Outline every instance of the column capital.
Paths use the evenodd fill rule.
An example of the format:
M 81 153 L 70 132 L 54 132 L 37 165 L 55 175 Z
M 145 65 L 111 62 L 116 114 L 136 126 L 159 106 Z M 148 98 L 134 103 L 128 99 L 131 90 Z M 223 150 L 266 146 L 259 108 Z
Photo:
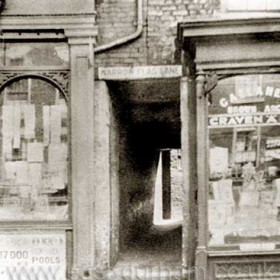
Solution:
M 97 31 L 97 27 L 92 27 L 90 28 L 85 28 L 87 29 L 81 28 L 77 28 L 65 29 L 65 36 L 67 37 L 69 45 L 86 45 L 91 44 L 94 46 L 96 43 L 96 38 L 98 33 Z
M 194 75 L 187 75 L 189 76 L 185 76 L 181 77 L 181 82 L 185 82 L 192 83 L 196 81 L 196 76 Z
M 96 38 L 98 34 L 98 29 L 96 24 L 94 15 L 91 16 L 93 17 L 85 18 L 79 18 L 76 23 L 65 27 L 64 32 L 69 44 L 72 45 L 86 45 L 90 44 L 95 45 L 96 43 Z
M 198 87 L 199 85 L 203 88 L 204 92 L 205 97 L 206 96 L 210 95 L 211 97 L 211 91 L 218 85 L 218 81 L 219 79 L 216 73 L 214 72 L 210 72 L 198 71 L 196 75 L 196 83 Z
M 196 82 L 199 83 L 204 83 L 205 85 L 206 81 L 206 77 L 207 73 L 201 70 L 199 70 L 196 74 Z

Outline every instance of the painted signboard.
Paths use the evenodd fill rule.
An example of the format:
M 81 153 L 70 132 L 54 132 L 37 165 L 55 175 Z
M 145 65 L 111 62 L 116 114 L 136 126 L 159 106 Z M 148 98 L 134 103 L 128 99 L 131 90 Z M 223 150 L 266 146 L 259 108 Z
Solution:
M 226 79 L 219 82 L 219 86 L 212 92 L 212 103 L 209 109 L 209 117 L 208 122 L 209 128 L 218 128 L 248 126 L 280 126 L 280 84 L 277 75 L 249 75 L 247 76 L 238 76 Z
M 16 233 L 2 232 L 0 235 L 0 279 L 5 280 L 66 280 L 66 248 L 65 233 Z
M 166 78 L 177 78 L 182 76 L 182 65 L 159 65 L 155 66 L 144 66 L 122 67 L 98 67 L 98 78 L 101 80 L 134 80 L 143 79 Z

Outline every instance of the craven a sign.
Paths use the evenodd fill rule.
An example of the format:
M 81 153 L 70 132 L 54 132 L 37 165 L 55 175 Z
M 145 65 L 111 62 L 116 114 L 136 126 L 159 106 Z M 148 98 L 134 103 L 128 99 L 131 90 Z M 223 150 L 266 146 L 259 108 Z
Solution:
M 182 76 L 182 65 L 161 65 L 157 66 L 144 66 L 122 67 L 98 67 L 98 78 L 101 80 L 133 80 L 146 79 L 169 78 L 177 78 Z
M 269 74 L 267 75 L 251 75 L 231 77 L 221 81 L 213 92 L 212 95 L 212 103 L 209 107 L 209 115 L 208 122 L 209 128 L 249 126 L 280 126 L 280 75 Z
M 215 127 L 229 127 L 248 126 L 275 126 L 275 125 L 279 126 L 280 124 L 280 115 L 258 114 L 254 114 L 256 115 L 217 115 L 209 116 L 209 126 L 214 128 Z
M 66 280 L 66 250 L 65 233 L 11 233 L 6 232 L 4 233 L 0 233 L 0 280 Z

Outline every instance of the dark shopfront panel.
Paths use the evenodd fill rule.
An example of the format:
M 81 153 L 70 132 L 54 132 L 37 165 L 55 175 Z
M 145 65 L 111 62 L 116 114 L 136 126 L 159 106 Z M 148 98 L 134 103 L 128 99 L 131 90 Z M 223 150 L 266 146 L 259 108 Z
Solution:
M 279 235 L 280 231 L 279 212 L 279 158 L 278 154 L 279 122 L 280 75 L 277 65 L 279 61 L 279 43 L 275 38 L 280 27 L 277 19 L 264 21 L 246 20 L 192 22 L 182 24 L 180 29 L 185 53 L 185 66 L 189 74 L 187 92 L 190 100 L 196 100 L 195 104 L 196 112 L 181 120 L 197 131 L 197 140 L 192 147 L 197 146 L 197 163 L 183 153 L 183 160 L 196 164 L 197 176 L 187 170 L 184 175 L 191 180 L 197 180 L 197 198 L 198 216 L 193 215 L 190 208 L 188 213 L 198 226 L 198 232 L 193 234 L 197 237 L 196 252 L 189 256 L 187 266 L 190 270 L 193 258 L 195 262 L 195 279 L 279 279 Z M 183 145 L 190 143 L 191 135 L 183 131 Z M 188 241 L 195 237 L 190 234 Z M 191 205 L 196 208 L 196 202 Z

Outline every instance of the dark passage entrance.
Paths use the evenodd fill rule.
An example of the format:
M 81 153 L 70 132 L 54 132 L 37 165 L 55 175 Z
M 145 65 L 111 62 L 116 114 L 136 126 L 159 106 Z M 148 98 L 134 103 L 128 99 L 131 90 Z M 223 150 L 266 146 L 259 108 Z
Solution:
M 178 175 L 173 176 L 172 167 L 179 168 L 179 164 L 173 162 L 171 154 L 175 153 L 178 160 L 180 145 L 180 116 L 179 93 L 179 84 L 177 80 L 168 83 L 164 81 L 155 83 L 149 82 L 136 82 L 114 83 L 109 87 L 121 98 L 122 102 L 117 102 L 118 106 L 120 138 L 119 153 L 119 182 L 120 186 L 119 207 L 119 255 L 113 268 L 114 272 L 123 276 L 128 267 L 132 269 L 129 273 L 133 275 L 151 273 L 156 276 L 180 273 L 181 267 L 182 240 L 181 225 L 178 218 L 174 217 L 172 206 L 172 193 L 177 193 L 178 200 L 178 191 L 172 192 L 172 188 L 183 188 Z M 156 208 L 161 208 L 161 222 L 154 222 Z M 158 179 L 159 166 L 161 170 L 161 195 L 158 194 Z M 176 186 L 171 185 L 175 181 Z

